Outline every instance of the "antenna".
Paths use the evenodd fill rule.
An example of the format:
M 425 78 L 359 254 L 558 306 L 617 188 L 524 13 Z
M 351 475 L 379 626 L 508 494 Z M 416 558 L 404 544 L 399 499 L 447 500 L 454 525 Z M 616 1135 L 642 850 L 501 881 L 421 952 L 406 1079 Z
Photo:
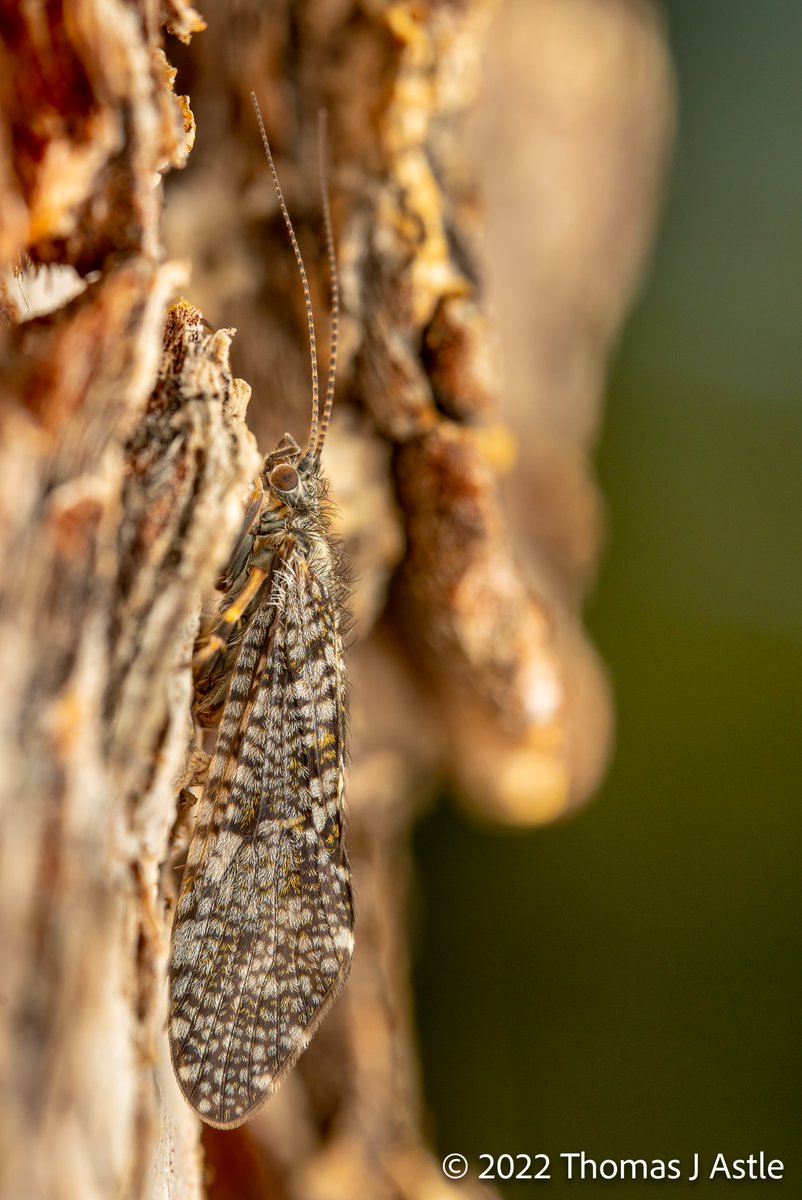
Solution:
M 309 339 L 312 382 L 312 414 L 307 452 L 312 451 L 318 456 L 320 452 L 319 425 L 319 388 L 316 343 L 311 296 L 303 261 L 289 214 L 283 196 L 256 95 L 252 90 L 251 95 L 262 139 L 282 214 L 290 239 L 300 274 L 305 298 Z M 330 384 L 333 393 L 333 383 Z
M 319 171 L 328 263 L 330 276 L 330 350 L 326 393 L 315 451 L 316 457 L 320 458 L 328 427 L 334 397 L 338 344 L 339 320 L 339 286 L 337 264 L 331 218 L 327 171 L 327 115 L 325 109 L 320 109 L 318 116 L 319 154 Z

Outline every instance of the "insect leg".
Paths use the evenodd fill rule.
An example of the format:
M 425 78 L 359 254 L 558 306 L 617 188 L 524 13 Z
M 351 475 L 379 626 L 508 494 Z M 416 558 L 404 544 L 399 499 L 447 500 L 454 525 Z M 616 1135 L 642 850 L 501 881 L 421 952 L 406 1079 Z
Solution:
M 235 600 L 220 613 L 216 628 L 229 630 L 238 623 L 266 577 L 266 571 L 258 566 L 250 569 L 247 581 Z M 204 645 L 193 657 L 193 667 L 196 672 L 210 661 L 215 654 L 226 649 L 228 640 L 213 631 Z

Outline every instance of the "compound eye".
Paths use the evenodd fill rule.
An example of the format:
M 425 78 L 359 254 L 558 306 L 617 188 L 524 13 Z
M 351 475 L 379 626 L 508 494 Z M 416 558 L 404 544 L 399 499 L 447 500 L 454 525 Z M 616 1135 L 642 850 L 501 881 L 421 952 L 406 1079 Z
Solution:
M 289 463 L 280 463 L 272 470 L 269 478 L 270 486 L 274 489 L 280 492 L 289 493 L 295 490 L 298 485 L 298 475 L 295 469 Z

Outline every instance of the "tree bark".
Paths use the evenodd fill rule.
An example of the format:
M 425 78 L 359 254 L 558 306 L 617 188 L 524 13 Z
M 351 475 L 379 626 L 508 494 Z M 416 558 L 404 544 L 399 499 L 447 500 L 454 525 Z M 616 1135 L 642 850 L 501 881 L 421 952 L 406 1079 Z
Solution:
M 551 819 L 588 798 L 603 769 L 610 732 L 605 678 L 581 629 L 580 602 L 596 558 L 600 516 L 586 456 L 593 443 L 605 357 L 629 301 L 652 231 L 672 104 L 663 32 L 650 3 L 510 0 L 497 17 L 495 0 L 315 0 L 208 4 L 203 19 L 184 1 L 74 0 L 41 8 L 0 2 L 0 257 L 8 269 L 2 287 L 0 490 L 2 713 L 0 717 L 0 899 L 7 943 L 0 1023 L 0 1197 L 57 1200 L 127 1197 L 413 1198 L 492 1195 L 476 1182 L 448 1183 L 428 1148 L 409 996 L 406 900 L 410 824 L 444 778 L 484 820 L 524 825 Z M 233 542 L 260 459 L 287 427 L 300 441 L 310 419 L 304 303 L 248 100 L 257 89 L 325 330 L 327 287 L 316 161 L 317 108 L 328 108 L 332 196 L 344 306 L 338 402 L 324 457 L 345 545 L 355 565 L 349 841 L 358 895 L 357 959 L 348 987 L 291 1076 L 253 1123 L 233 1132 L 202 1131 L 175 1086 L 167 1055 L 165 964 L 193 753 L 191 654 L 200 611 Z M 600 222 L 598 193 L 573 206 L 571 231 L 586 255 L 574 254 L 564 227 L 550 241 L 549 203 L 523 234 L 523 277 L 508 286 L 505 330 L 531 318 L 526 381 L 508 369 L 512 434 L 498 416 L 504 388 L 479 280 L 494 267 L 484 255 L 474 179 L 517 178 L 521 196 L 532 180 L 514 154 L 529 103 L 541 120 L 536 168 L 560 140 L 573 96 L 570 65 L 581 52 L 596 69 L 584 78 L 603 114 L 577 95 L 572 141 L 580 171 L 597 152 L 605 212 L 626 201 L 629 220 Z M 483 115 L 466 124 L 488 38 L 491 88 Z M 541 54 L 536 95 L 515 52 L 516 39 Z M 630 155 L 630 191 L 615 193 L 615 161 Z M 577 180 L 557 164 L 551 183 L 569 192 Z M 646 67 L 623 79 L 619 63 L 633 55 Z M 230 352 L 255 392 L 245 426 L 250 387 L 233 376 Z M 524 468 L 502 487 L 517 445 Z M 547 306 L 532 261 L 549 270 Z M 583 384 L 559 369 L 578 359 Z

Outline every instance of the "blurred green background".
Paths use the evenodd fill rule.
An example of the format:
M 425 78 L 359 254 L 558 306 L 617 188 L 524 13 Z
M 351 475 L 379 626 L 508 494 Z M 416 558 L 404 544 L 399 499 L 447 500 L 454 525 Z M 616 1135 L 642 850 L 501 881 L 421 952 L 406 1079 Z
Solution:
M 770 1155 L 786 1160 L 785 1183 L 742 1184 L 750 1193 L 802 1195 L 802 891 L 798 879 L 802 838 L 802 303 L 802 3 L 798 0 L 670 0 L 666 7 L 680 90 L 680 126 L 670 190 L 651 278 L 623 340 L 609 383 L 605 428 L 597 462 L 611 533 L 588 623 L 613 676 L 618 728 L 614 761 L 603 789 L 589 809 L 559 826 L 525 835 L 491 835 L 467 825 L 445 801 L 434 809 L 418 831 L 415 956 L 417 1012 L 433 1141 L 439 1152 L 494 1153 L 585 1151 L 596 1158 Z M 556 1166 L 545 1194 L 622 1190 L 630 1197 L 720 1193 L 736 1183 L 564 1183 Z M 500 1184 L 502 1194 L 517 1197 L 537 1184 Z

